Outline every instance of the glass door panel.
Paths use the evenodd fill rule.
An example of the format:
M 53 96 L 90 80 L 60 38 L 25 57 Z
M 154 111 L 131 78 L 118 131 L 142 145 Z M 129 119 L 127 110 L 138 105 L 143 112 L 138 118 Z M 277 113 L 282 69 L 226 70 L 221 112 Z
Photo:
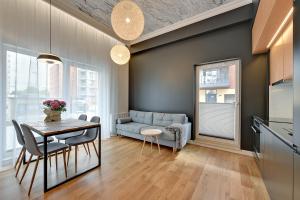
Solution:
M 239 101 L 239 60 L 232 60 L 217 63 L 207 64 L 198 66 L 197 71 L 197 96 L 197 104 L 198 134 L 208 136 L 232 140 L 236 139 L 236 126 L 238 122 L 237 116 Z

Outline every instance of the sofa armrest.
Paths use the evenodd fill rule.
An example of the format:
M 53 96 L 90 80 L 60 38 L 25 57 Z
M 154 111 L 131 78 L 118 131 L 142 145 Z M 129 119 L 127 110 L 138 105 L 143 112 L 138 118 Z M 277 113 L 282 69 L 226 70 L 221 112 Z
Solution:
M 191 138 L 191 123 L 189 122 L 184 124 L 183 125 L 181 137 L 181 146 L 178 146 L 179 149 L 183 148 Z
M 165 128 L 168 130 L 176 131 L 175 132 L 175 144 L 174 148 L 178 149 L 182 149 L 187 143 L 189 139 L 190 141 L 191 135 L 191 123 L 185 123 L 183 124 L 175 123 Z

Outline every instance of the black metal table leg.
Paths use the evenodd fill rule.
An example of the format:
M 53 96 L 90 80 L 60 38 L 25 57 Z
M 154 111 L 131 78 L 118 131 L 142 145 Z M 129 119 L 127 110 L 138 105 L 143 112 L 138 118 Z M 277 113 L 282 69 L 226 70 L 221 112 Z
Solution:
M 98 145 L 99 151 L 98 149 L 99 155 L 98 160 L 98 164 L 95 166 L 80 173 L 78 173 L 74 176 L 70 177 L 63 181 L 52 186 L 48 187 L 47 180 L 47 144 L 47 136 L 43 136 L 44 138 L 44 192 L 46 192 L 72 180 L 84 174 L 88 173 L 93 170 L 101 166 L 101 124 L 97 127 L 98 131 Z M 95 128 L 94 126 L 93 128 Z M 54 133 L 53 135 L 55 135 Z
M 48 191 L 47 184 L 47 158 L 48 160 L 47 153 L 47 136 L 44 136 L 44 167 L 43 172 L 44 170 L 43 174 L 44 172 L 44 192 L 47 192 Z
M 99 125 L 98 130 L 98 150 L 99 154 L 97 155 L 99 155 L 98 158 L 98 166 L 102 165 L 101 164 L 101 125 Z

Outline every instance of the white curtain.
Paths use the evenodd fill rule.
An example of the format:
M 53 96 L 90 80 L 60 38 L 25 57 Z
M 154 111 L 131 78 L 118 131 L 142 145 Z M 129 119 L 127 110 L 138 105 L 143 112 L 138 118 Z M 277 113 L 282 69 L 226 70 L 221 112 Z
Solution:
M 0 119 L 0 168 L 11 166 L 15 159 L 19 150 L 14 131 L 11 125 L 11 119 L 16 119 L 20 122 L 43 120 L 41 102 L 45 99 L 57 98 L 66 100 L 68 105 L 68 111 L 63 117 L 76 117 L 83 112 L 87 112 L 89 116 L 100 115 L 102 127 L 102 138 L 109 138 L 112 132 L 112 120 L 117 108 L 117 66 L 111 61 L 109 53 L 112 46 L 120 42 L 53 6 L 52 11 L 52 52 L 62 58 L 64 66 L 50 66 L 37 63 L 36 58 L 40 52 L 49 52 L 49 15 L 49 4 L 42 0 L 0 0 L 0 71 L 1 75 L 0 92 L 0 106 L 1 110 Z

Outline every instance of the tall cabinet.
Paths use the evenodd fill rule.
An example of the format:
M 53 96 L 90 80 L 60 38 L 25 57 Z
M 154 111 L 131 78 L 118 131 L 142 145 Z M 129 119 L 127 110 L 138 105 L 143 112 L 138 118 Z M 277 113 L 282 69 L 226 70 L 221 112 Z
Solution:
M 278 82 L 282 82 L 293 79 L 293 21 L 291 20 L 286 26 L 281 33 L 280 33 L 270 49 L 270 85 L 278 83 Z

